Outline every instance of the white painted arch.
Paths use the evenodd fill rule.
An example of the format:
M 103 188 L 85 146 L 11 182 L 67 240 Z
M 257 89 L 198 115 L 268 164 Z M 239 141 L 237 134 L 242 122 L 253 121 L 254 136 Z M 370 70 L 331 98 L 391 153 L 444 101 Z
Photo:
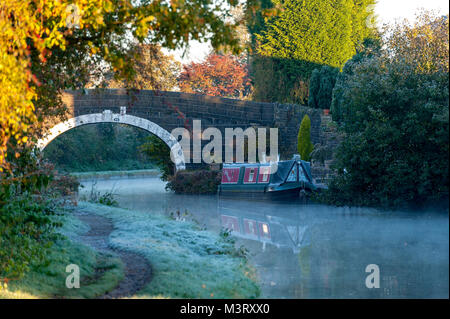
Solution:
M 109 110 L 106 110 L 101 113 L 86 114 L 71 118 L 54 126 L 43 138 L 38 141 L 37 146 L 41 151 L 55 138 L 65 132 L 73 128 L 84 125 L 100 123 L 109 123 L 126 124 L 143 129 L 153 134 L 161 139 L 169 148 L 171 152 L 171 157 L 175 164 L 176 171 L 185 169 L 185 159 L 181 145 L 173 135 L 155 123 L 148 120 L 121 112 L 120 114 L 113 113 Z

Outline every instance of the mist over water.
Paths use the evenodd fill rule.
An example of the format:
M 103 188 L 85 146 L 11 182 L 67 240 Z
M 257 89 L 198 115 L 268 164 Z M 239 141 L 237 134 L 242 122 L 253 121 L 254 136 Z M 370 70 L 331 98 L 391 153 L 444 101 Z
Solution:
M 219 232 L 224 228 L 231 229 L 237 245 L 245 247 L 249 252 L 249 261 L 257 270 L 263 298 L 449 298 L 449 223 L 448 212 L 436 212 L 381 211 L 365 208 L 331 207 L 326 205 L 220 200 L 215 196 L 204 196 L 178 195 L 164 191 L 165 184 L 156 177 L 87 180 L 82 182 L 85 187 L 80 190 L 80 196 L 89 193 L 93 184 L 98 192 L 113 191 L 121 207 L 148 214 L 186 214 L 186 219 L 195 221 L 209 230 Z M 366 288 L 366 266 L 370 264 L 377 264 L 380 270 L 380 288 Z

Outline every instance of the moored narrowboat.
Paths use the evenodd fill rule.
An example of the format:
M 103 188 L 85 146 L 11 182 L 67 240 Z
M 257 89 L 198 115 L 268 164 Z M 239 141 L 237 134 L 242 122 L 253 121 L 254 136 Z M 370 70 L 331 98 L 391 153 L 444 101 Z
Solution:
M 267 199 L 280 200 L 290 198 L 297 198 L 302 194 L 311 192 L 318 189 L 313 182 L 309 162 L 301 160 L 299 155 L 295 155 L 292 160 L 272 162 L 270 163 L 241 163 L 223 164 L 221 185 L 219 186 L 218 193 L 221 198 L 240 198 L 256 200 Z

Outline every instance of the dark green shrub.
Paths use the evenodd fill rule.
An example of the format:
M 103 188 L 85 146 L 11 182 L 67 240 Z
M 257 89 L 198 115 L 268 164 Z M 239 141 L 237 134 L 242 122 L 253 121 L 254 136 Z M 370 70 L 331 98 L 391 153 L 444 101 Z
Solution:
M 0 208 L 0 278 L 19 279 L 33 266 L 45 263 L 47 253 L 53 242 L 58 237 L 52 230 L 60 225 L 52 222 L 51 217 L 54 213 L 50 206 L 44 201 L 38 199 L 27 194 L 11 198 L 8 203 Z
M 179 171 L 172 177 L 170 179 L 166 187 L 166 188 L 175 192 L 179 194 L 213 194 L 217 193 L 218 187 L 221 182 L 221 172 L 214 170 L 201 170 L 189 171 L 185 170 L 183 171 Z
M 302 120 L 300 126 L 298 136 L 298 143 L 297 148 L 302 160 L 309 161 L 310 159 L 310 155 L 313 150 L 314 147 L 311 141 L 310 134 L 311 127 L 311 123 L 310 119 L 308 115 L 305 115 Z
M 354 76 L 355 69 L 359 64 L 367 59 L 377 56 L 380 56 L 382 43 L 380 37 L 375 35 L 371 38 L 366 38 L 355 55 L 345 64 L 341 72 L 338 73 L 332 93 L 332 99 L 330 109 L 333 121 L 340 123 L 342 122 L 346 108 L 344 97 L 344 93 L 348 91 L 348 82 L 351 77 Z
M 331 105 L 333 88 L 335 87 L 336 79 L 339 73 L 339 69 L 326 66 L 320 68 L 313 71 L 310 79 L 308 103 L 309 107 L 323 109 L 330 109 Z
M 374 57 L 352 65 L 352 73 L 345 74 L 340 87 L 339 102 L 341 129 L 345 136 L 336 154 L 336 167 L 337 176 L 332 182 L 326 195 L 328 203 L 340 205 L 364 205 L 390 207 L 396 207 L 408 204 L 422 204 L 448 197 L 449 123 L 449 109 L 448 94 L 449 76 L 447 72 L 419 73 L 415 66 L 400 60 L 395 61 L 382 57 Z
M 46 263 L 48 250 L 52 244 L 58 237 L 54 229 L 61 224 L 53 221 L 52 217 L 55 213 L 55 203 L 47 193 L 47 187 L 52 178 L 51 168 L 39 163 L 29 150 L 21 150 L 19 157 L 10 162 L 12 166 L 12 171 L 0 172 L 0 281 L 19 279 L 32 267 Z

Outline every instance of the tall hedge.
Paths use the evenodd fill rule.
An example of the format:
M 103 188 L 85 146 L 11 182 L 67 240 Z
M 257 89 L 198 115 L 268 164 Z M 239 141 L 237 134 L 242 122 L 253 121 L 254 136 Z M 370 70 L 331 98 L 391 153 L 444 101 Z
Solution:
M 300 126 L 298 136 L 298 143 L 297 148 L 302 160 L 309 161 L 310 159 L 310 155 L 313 149 L 313 145 L 311 141 L 311 121 L 308 115 L 305 115 L 302 120 Z
M 251 60 L 251 74 L 254 87 L 254 99 L 269 102 L 306 103 L 308 95 L 308 83 L 313 70 L 324 65 L 340 68 L 355 54 L 358 45 L 373 32 L 368 22 L 373 11 L 371 6 L 376 0 L 272 0 L 272 4 L 282 9 L 273 17 L 265 20 L 256 15 L 249 21 L 249 30 L 252 34 L 254 54 Z

